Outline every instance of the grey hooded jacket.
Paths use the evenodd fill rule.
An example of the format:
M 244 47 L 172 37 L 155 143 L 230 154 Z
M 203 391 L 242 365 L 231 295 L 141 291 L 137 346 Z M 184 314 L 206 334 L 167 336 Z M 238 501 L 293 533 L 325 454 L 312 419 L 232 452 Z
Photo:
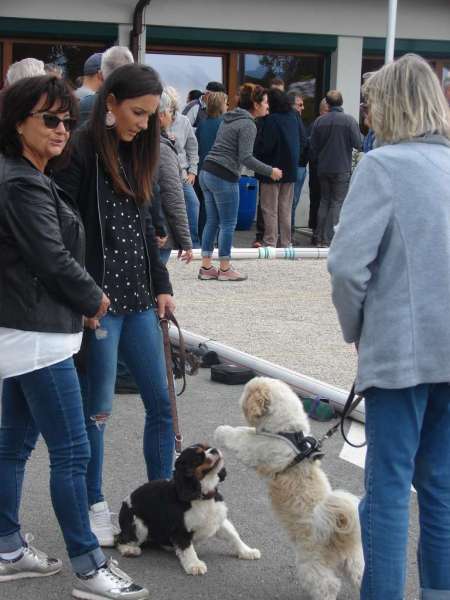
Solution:
M 355 171 L 329 252 L 328 265 L 332 280 L 332 294 L 345 340 L 359 343 L 356 390 L 361 391 L 373 386 L 385 389 L 399 389 L 426 383 L 450 382 L 450 142 L 441 136 L 429 136 L 402 143 L 380 147 L 365 155 Z
M 163 248 L 170 248 L 186 250 L 192 249 L 192 244 L 186 211 L 181 175 L 181 170 L 176 149 L 173 143 L 167 138 L 162 135 L 160 138 L 160 160 L 157 183 L 158 183 L 162 210 L 165 222 L 165 226 L 168 237 L 168 239 Z
M 248 111 L 237 107 L 236 109 L 225 114 L 222 122 L 218 130 L 215 142 L 209 153 L 205 156 L 205 161 L 211 161 L 220 165 L 225 168 L 238 178 L 243 164 L 248 169 L 269 177 L 272 172 L 272 167 L 256 159 L 253 155 L 253 149 L 257 131 L 254 119 Z

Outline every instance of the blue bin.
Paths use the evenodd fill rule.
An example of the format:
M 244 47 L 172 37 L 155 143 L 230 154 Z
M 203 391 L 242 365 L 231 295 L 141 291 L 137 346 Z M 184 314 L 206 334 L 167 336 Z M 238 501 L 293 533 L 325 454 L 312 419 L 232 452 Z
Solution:
M 248 230 L 250 229 L 255 218 L 257 199 L 257 188 L 258 186 L 256 178 L 244 176 L 240 178 L 239 185 L 239 205 L 236 229 L 239 230 Z

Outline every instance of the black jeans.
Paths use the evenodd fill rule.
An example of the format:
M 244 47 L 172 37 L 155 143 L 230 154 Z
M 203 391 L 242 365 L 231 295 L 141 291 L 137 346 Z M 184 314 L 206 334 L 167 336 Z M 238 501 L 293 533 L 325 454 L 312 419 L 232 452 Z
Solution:
M 317 163 L 313 162 L 309 162 L 309 186 L 310 206 L 308 226 L 315 232 L 317 228 L 317 219 L 320 202 L 321 193 L 320 188 L 320 184 L 317 172 Z
M 343 173 L 320 173 L 319 178 L 321 193 L 321 197 L 318 215 L 318 220 L 316 233 L 317 241 L 329 244 L 334 236 L 334 226 L 338 223 L 341 209 L 345 198 L 347 194 L 350 180 L 351 172 L 345 172 Z

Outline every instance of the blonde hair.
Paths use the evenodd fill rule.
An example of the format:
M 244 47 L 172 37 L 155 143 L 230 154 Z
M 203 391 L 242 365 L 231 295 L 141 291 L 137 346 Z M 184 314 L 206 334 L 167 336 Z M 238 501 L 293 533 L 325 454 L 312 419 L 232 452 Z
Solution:
M 224 92 L 209 92 L 206 98 L 206 111 L 208 116 L 213 118 L 221 116 L 226 110 L 227 96 Z
M 450 138 L 450 112 L 438 79 L 426 61 L 416 54 L 407 54 L 394 62 L 386 65 L 369 77 L 363 86 L 363 93 L 368 104 L 370 124 L 378 141 L 385 143 L 395 143 L 434 133 Z
M 171 112 L 172 110 L 172 100 L 170 96 L 167 92 L 165 88 L 160 97 L 160 101 L 158 109 L 159 114 L 160 113 Z
M 168 86 L 164 88 L 164 90 L 169 96 L 171 100 L 171 109 L 174 113 L 179 112 L 180 108 L 179 95 L 177 91 L 174 87 L 170 86 Z

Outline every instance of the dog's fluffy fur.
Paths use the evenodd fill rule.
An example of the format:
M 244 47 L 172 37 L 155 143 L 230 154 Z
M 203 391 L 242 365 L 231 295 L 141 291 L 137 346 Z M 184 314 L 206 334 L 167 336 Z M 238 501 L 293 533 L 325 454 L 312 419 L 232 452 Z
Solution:
M 174 479 L 170 480 L 160 480 L 147 483 L 137 489 L 123 502 L 119 515 L 119 523 L 121 530 L 116 539 L 117 548 L 123 556 L 140 556 L 142 545 L 149 542 L 165 547 L 173 547 L 186 573 L 192 575 L 204 575 L 207 570 L 206 564 L 198 558 L 193 543 L 204 540 L 214 535 L 230 543 L 239 558 L 251 560 L 260 558 L 259 550 L 248 547 L 241 539 L 233 524 L 227 519 L 227 507 L 217 489 L 219 482 L 225 478 L 226 474 L 222 455 L 218 449 L 199 444 L 184 449 L 175 463 Z
M 246 385 L 240 401 L 246 420 L 251 427 L 239 427 L 221 426 L 214 432 L 217 445 L 234 450 L 242 462 L 256 469 L 259 474 L 268 478 L 270 496 L 273 507 L 295 548 L 299 581 L 301 590 L 305 596 L 315 600 L 336 600 L 341 586 L 341 577 L 347 578 L 358 590 L 362 579 L 363 562 L 357 506 L 358 498 L 344 491 L 333 490 L 318 460 L 305 459 L 294 466 L 290 466 L 296 455 L 294 448 L 283 439 L 257 434 L 263 430 L 270 433 L 302 431 L 307 436 L 310 431 L 309 423 L 300 400 L 290 387 L 281 381 L 257 376 Z

